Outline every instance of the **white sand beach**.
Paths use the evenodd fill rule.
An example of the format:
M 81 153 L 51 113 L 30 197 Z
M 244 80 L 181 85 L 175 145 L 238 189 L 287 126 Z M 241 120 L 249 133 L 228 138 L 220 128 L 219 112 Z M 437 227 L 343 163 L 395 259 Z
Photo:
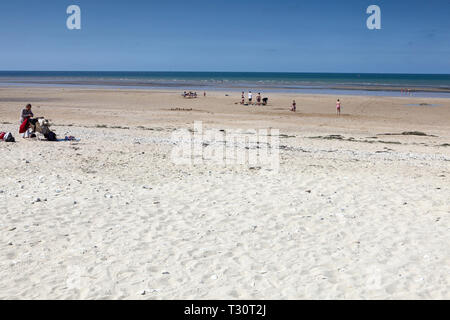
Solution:
M 173 91 L 36 88 L 0 88 L 0 131 L 12 131 L 17 143 L 0 143 L 0 299 L 450 299 L 450 99 L 402 97 L 341 96 L 343 109 L 341 118 L 335 115 L 336 96 L 269 94 L 269 106 L 240 106 L 240 93 L 208 92 L 208 96 L 190 100 Z M 178 128 L 193 128 L 194 121 L 202 121 L 204 128 L 280 129 L 279 172 L 247 165 L 223 166 L 207 161 L 199 166 L 178 165 L 171 161 L 171 134 Z M 20 112 L 26 103 L 32 103 L 35 116 L 50 118 L 54 124 L 52 128 L 59 136 L 73 135 L 81 141 L 52 142 L 22 139 L 17 132 Z M 288 111 L 293 98 L 297 101 L 297 114 Z M 420 106 L 421 102 L 437 106 Z

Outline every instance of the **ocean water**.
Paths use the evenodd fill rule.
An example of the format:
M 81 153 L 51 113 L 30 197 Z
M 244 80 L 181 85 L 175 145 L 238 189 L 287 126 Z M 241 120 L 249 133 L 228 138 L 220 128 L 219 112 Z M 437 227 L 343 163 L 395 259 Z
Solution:
M 450 74 L 384 74 L 330 73 L 273 73 L 251 72 L 87 72 L 65 71 L 58 72 L 44 71 L 0 71 L 0 86 L 64 86 L 132 88 L 195 90 L 248 90 L 270 92 L 277 92 L 353 94 L 402 96 L 402 89 L 410 89 L 410 95 L 419 96 L 431 96 L 450 97 Z

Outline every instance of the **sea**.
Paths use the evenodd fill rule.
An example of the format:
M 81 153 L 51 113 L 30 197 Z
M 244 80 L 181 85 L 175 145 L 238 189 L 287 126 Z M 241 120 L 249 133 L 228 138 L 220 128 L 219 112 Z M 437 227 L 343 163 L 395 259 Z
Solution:
M 211 90 L 232 91 L 274 92 L 318 94 L 394 96 L 441 97 L 450 98 L 450 74 L 410 74 L 356 73 L 318 73 L 254 72 L 178 72 L 154 71 L 150 72 L 104 71 L 0 71 L 0 87 L 8 87 L 15 86 L 107 88 L 150 89 L 174 89 L 182 91 L 204 91 Z

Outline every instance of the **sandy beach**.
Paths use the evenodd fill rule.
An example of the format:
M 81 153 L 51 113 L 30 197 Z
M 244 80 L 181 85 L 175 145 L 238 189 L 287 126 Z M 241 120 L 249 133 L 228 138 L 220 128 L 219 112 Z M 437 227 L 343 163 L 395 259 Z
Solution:
M 12 131 L 17 143 L 0 142 L 0 299 L 450 299 L 450 99 L 438 98 L 311 95 L 280 93 L 262 93 L 269 98 L 268 106 L 241 106 L 239 92 L 210 91 L 196 99 L 184 99 L 179 91 L 161 90 L 54 88 L 0 88 L 0 131 Z M 178 165 L 171 160 L 173 132 L 183 128 L 192 130 L 195 121 L 201 121 L 204 128 L 227 129 L 279 129 L 279 169 L 274 173 L 264 167 L 244 165 L 225 166 L 207 161 L 200 165 Z M 22 139 L 18 133 L 20 111 L 28 103 L 32 103 L 34 115 L 49 118 L 58 137 L 75 136 L 79 141 L 53 142 Z M 335 102 L 338 97 L 342 102 L 342 116 L 336 117 Z M 297 113 L 288 111 L 294 98 L 297 103 Z

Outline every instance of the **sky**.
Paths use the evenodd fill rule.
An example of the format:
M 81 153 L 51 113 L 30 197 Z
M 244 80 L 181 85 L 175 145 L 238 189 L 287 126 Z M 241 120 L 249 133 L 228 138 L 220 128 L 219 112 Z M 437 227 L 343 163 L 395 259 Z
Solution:
M 241 71 L 278 72 L 443 73 L 450 74 L 450 0 L 338 0 L 181 0 L 94 0 L 16 0 L 0 2 L 0 70 L 97 71 Z M 377 4 L 381 10 L 381 30 L 369 30 L 366 25 L 368 5 Z M 66 26 L 68 5 L 78 5 L 81 9 L 81 30 L 69 30 Z

